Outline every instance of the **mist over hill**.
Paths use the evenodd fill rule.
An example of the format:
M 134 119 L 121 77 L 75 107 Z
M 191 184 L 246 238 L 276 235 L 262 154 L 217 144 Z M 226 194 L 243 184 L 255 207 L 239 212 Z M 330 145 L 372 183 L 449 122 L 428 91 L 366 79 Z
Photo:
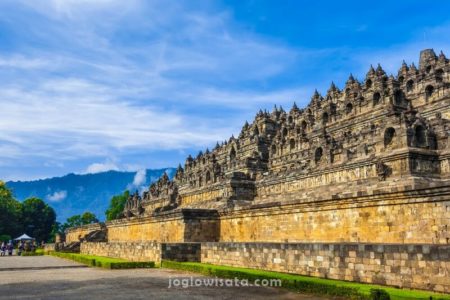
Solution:
M 167 168 L 163 169 L 150 169 L 133 172 L 110 171 L 92 174 L 70 174 L 60 177 L 30 181 L 10 181 L 5 184 L 13 191 L 14 195 L 18 200 L 22 201 L 30 197 L 37 197 L 42 199 L 51 205 L 55 210 L 57 214 L 57 220 L 62 223 L 69 217 L 76 214 L 80 214 L 86 211 L 91 211 L 101 220 L 105 220 L 105 212 L 112 196 L 119 194 L 128 189 L 132 192 L 136 190 L 141 191 L 149 186 L 151 182 L 155 181 L 166 171 L 171 179 L 175 172 L 175 168 Z

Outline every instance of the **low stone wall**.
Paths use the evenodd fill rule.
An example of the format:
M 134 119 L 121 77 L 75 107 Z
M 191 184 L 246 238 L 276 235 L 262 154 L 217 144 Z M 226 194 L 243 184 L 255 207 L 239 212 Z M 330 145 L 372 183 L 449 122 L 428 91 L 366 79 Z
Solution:
M 161 262 L 161 245 L 160 243 L 149 241 L 151 242 L 112 242 L 108 243 L 102 242 L 85 242 L 81 243 L 80 249 L 80 253 L 84 254 L 93 255 L 112 257 L 125 259 L 131 261 L 153 261 L 157 263 Z
M 450 245 L 379 244 L 323 243 L 237 243 L 217 242 L 195 243 L 161 243 L 154 241 L 147 242 L 115 242 L 105 243 L 85 242 L 81 243 L 81 253 L 95 255 L 121 258 L 133 261 L 153 261 L 158 263 L 162 260 L 189 261 L 282 272 L 334 279 L 394 286 L 402 288 L 411 288 L 450 293 Z
M 201 262 L 201 243 L 163 243 L 162 246 L 162 259 L 167 260 L 185 262 Z
M 201 262 L 219 265 L 225 265 L 299 274 L 318 277 L 378 284 L 450 293 L 450 245 L 402 245 L 360 244 L 281 243 L 202 243 L 201 256 Z

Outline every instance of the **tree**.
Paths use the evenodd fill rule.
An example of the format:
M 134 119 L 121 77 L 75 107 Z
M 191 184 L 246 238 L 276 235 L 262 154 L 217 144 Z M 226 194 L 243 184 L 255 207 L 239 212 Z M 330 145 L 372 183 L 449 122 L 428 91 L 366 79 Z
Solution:
M 82 222 L 81 215 L 75 215 L 68 218 L 67 219 L 64 225 L 65 225 L 69 226 L 67 228 L 71 227 L 75 227 L 83 225 Z
M 65 223 L 61 225 L 57 228 L 57 232 L 64 233 L 65 230 L 72 227 L 76 227 L 80 226 L 99 222 L 99 221 L 95 215 L 91 212 L 85 212 L 81 215 L 75 215 L 68 218 L 67 219 Z
M 82 225 L 90 224 L 99 222 L 95 215 L 96 214 L 94 214 L 90 212 L 84 212 L 81 218 Z
M 20 234 L 22 230 L 22 226 L 21 221 L 22 218 L 21 203 L 13 198 L 11 191 L 7 188 L 4 182 L 0 181 L 0 235 L 3 235 L 2 239 L 13 236 L 14 237 Z
M 22 220 L 23 230 L 33 237 L 38 241 L 48 241 L 51 236 L 52 230 L 54 225 L 56 221 L 56 214 L 54 210 L 42 200 L 38 198 L 30 198 L 25 200 L 22 204 Z
M 122 212 L 123 212 L 124 208 L 126 202 L 129 197 L 129 191 L 125 191 L 123 194 L 114 196 L 111 198 L 109 207 L 105 212 L 107 220 L 112 220 L 117 219 Z

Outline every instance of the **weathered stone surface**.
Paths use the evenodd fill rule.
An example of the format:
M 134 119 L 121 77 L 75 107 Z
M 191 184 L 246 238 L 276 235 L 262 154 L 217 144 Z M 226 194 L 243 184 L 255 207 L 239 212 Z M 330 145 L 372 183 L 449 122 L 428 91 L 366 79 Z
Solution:
M 224 251 L 222 263 L 234 263 L 239 265 L 357 281 L 448 291 L 449 281 L 440 274 L 449 274 L 448 249 L 450 242 L 450 61 L 442 54 L 437 57 L 431 49 L 421 52 L 419 68 L 403 64 L 396 77 L 386 75 L 381 66 L 370 68 L 363 83 L 350 76 L 342 91 L 333 84 L 323 97 L 316 91 L 307 107 L 299 109 L 295 104 L 289 112 L 277 107 L 271 112 L 259 111 L 251 124 L 246 122 L 240 134 L 195 157 L 187 157 L 184 167 L 180 165 L 173 180 L 164 175 L 142 195 L 135 194 L 128 200 L 121 219 L 106 223 L 110 245 L 123 242 L 142 243 L 223 242 L 242 259 L 234 262 Z M 67 230 L 67 241 L 76 241 L 95 229 L 88 227 Z M 341 243 L 362 243 L 345 245 Z
M 201 243 L 163 243 L 162 246 L 161 257 L 163 260 L 167 260 L 185 262 L 201 262 Z
M 156 242 L 108 242 L 110 243 L 102 242 L 81 242 L 80 253 L 85 254 L 103 256 L 111 257 L 120 258 L 132 261 L 149 261 L 160 262 L 161 258 L 161 244 Z
M 96 224 L 91 224 L 67 229 L 65 233 L 65 242 L 68 243 L 77 242 L 81 241 L 84 237 L 96 231 L 100 231 L 104 229 L 105 228 L 103 223 L 94 223 Z
M 108 224 L 110 240 L 156 240 L 164 242 L 203 241 L 257 241 L 372 242 L 448 244 L 450 240 L 448 229 L 450 222 L 450 151 L 449 144 L 450 106 L 450 62 L 442 55 L 436 56 L 432 50 L 423 50 L 419 68 L 403 64 L 396 77 L 388 77 L 380 66 L 370 69 L 362 83 L 351 76 L 342 92 L 333 84 L 323 98 L 316 90 L 307 108 L 299 109 L 296 105 L 288 112 L 276 107 L 272 113 L 260 111 L 251 124 L 245 123 L 238 138 L 233 137 L 209 151 L 202 152 L 196 157 L 187 157 L 184 167 L 180 166 L 172 182 L 165 174 L 141 196 L 137 194 L 130 197 L 125 208 L 122 221 Z M 210 220 L 197 221 L 197 228 L 184 217 L 173 217 L 178 210 L 209 209 Z
M 335 244 L 309 243 L 290 243 L 286 244 L 274 243 L 201 243 L 201 262 L 214 264 L 261 269 L 343 280 L 347 280 L 420 289 L 450 292 L 450 259 L 445 255 L 438 259 L 432 257 L 429 252 L 442 253 L 450 253 L 450 245 L 433 245 L 351 244 L 339 243 Z

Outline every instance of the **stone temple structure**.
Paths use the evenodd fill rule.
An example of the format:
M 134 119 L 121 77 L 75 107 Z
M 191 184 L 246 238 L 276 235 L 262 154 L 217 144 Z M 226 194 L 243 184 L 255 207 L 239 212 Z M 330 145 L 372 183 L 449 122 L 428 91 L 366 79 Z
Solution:
M 264 269 L 323 277 L 450 292 L 450 63 L 443 53 L 436 55 L 432 49 L 420 52 L 419 66 L 403 63 L 395 76 L 386 74 L 380 65 L 369 69 L 363 81 L 358 81 L 351 74 L 342 90 L 332 83 L 325 95 L 315 91 L 308 106 L 299 109 L 296 104 L 288 111 L 276 106 L 272 112 L 259 111 L 251 123 L 245 123 L 239 135 L 193 157 L 187 157 L 184 165 L 179 166 L 173 180 L 165 174 L 142 195 L 134 194 L 126 203 L 122 218 L 100 225 L 107 233 L 107 240 L 103 242 L 81 244 L 81 252 L 143 260 L 177 259 Z M 73 241 L 99 228 L 97 224 L 67 230 L 67 241 Z

